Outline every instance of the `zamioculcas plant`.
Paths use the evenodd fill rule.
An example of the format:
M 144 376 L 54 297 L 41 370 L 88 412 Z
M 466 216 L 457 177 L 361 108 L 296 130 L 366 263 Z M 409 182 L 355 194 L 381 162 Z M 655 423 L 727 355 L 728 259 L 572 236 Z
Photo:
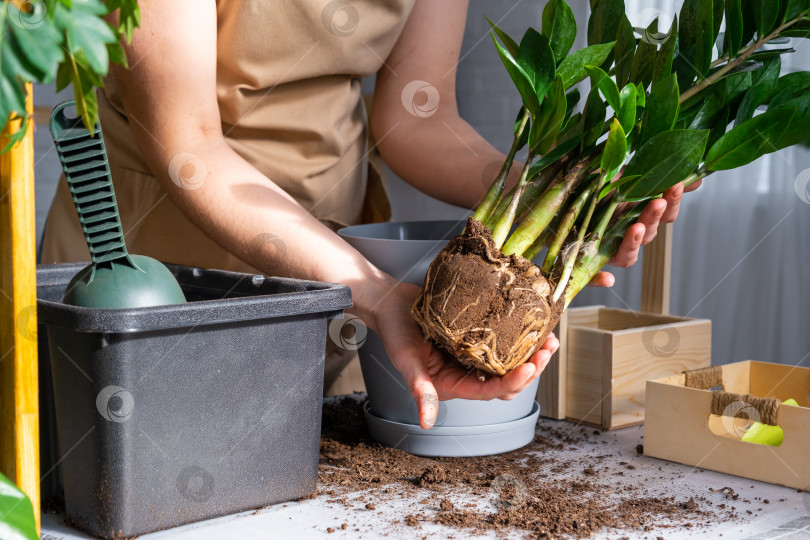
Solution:
M 669 29 L 658 29 L 658 19 L 647 28 L 633 28 L 625 13 L 624 0 L 592 0 L 587 33 L 588 47 L 568 54 L 578 32 L 572 11 L 564 0 L 548 0 L 542 14 L 542 32 L 529 28 L 518 43 L 490 21 L 497 50 L 524 103 L 515 122 L 513 143 L 502 168 L 462 234 L 449 243 L 431 265 L 412 313 L 427 337 L 467 366 L 501 376 L 529 359 L 557 323 L 563 310 L 616 252 L 628 228 L 637 220 L 646 203 L 681 181 L 689 185 L 717 171 L 741 167 L 768 153 L 809 140 L 810 130 L 810 71 L 780 75 L 781 55 L 792 52 L 788 39 L 810 37 L 810 0 L 687 0 Z M 506 193 L 506 180 L 518 150 L 529 147 L 518 185 Z M 572 86 L 586 79 L 591 83 L 581 112 L 575 112 L 581 92 Z M 540 267 L 529 262 L 544 253 Z M 718 32 L 725 19 L 725 33 Z
M 25 134 L 28 118 L 25 105 L 26 95 L 25 84 L 29 82 L 50 83 L 55 77 L 57 92 L 72 83 L 78 113 L 89 130 L 96 124 L 98 109 L 95 88 L 103 85 L 102 79 L 107 73 L 110 61 L 123 65 L 127 63 L 120 39 L 131 39 L 133 31 L 141 22 L 136 0 L 6 0 L 0 0 L 0 129 L 12 118 L 22 118 L 22 125 L 12 136 L 7 148 L 14 145 Z M 110 26 L 103 17 L 118 9 L 119 21 L 118 26 Z

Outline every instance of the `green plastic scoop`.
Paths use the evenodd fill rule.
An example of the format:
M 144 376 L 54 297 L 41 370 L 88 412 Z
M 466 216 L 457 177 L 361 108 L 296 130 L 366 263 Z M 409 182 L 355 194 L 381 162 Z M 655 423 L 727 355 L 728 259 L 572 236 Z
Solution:
M 49 125 L 91 256 L 91 264 L 77 273 L 67 286 L 64 303 L 83 307 L 104 308 L 132 308 L 184 303 L 186 299 L 173 274 L 161 262 L 149 257 L 129 254 L 126 248 L 102 133 L 98 125 L 92 133 L 85 128 L 80 118 L 69 117 L 64 113 L 67 107 L 75 106 L 75 102 L 69 101 L 57 106 L 52 112 Z

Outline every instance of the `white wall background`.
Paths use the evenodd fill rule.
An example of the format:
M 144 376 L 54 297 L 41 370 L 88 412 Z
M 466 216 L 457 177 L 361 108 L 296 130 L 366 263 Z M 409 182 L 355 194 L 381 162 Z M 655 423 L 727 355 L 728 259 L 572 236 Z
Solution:
M 687 196 L 675 227 L 672 302 L 672 314 L 713 319 L 713 360 L 715 364 L 751 359 L 810 366 L 810 150 L 795 147 L 766 157 L 744 168 L 711 176 L 699 191 Z M 503 152 L 511 142 L 511 125 L 520 101 L 489 39 L 485 14 L 510 34 L 520 36 L 528 24 L 539 28 L 543 1 L 472 0 L 458 74 L 459 105 L 462 116 Z M 453 219 L 465 215 L 465 211 L 433 200 L 393 177 L 388 182 L 396 220 Z M 59 165 L 44 123 L 36 133 L 37 185 L 37 229 L 40 234 L 58 177 Z M 637 309 L 640 304 L 640 263 L 628 270 L 616 269 L 617 284 L 610 290 L 587 290 L 577 298 L 576 305 L 602 304 Z M 634 25 L 646 25 L 658 9 L 670 15 L 680 8 L 680 1 L 626 0 L 627 11 Z M 806 40 L 795 44 L 800 51 L 784 58 L 783 71 L 810 69 L 810 45 Z M 583 47 L 588 1 L 568 0 L 577 15 L 582 37 L 574 47 Z M 71 94 L 56 97 L 48 87 L 36 88 L 36 105 L 54 105 Z

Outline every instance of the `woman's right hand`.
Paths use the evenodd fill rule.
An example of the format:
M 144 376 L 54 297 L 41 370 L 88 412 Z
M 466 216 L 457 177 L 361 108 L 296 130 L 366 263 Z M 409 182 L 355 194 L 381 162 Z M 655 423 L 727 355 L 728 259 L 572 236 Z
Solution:
M 551 334 L 541 349 L 527 362 L 503 377 L 492 376 L 482 382 L 478 379 L 474 370 L 469 370 L 425 341 L 422 331 L 410 314 L 410 310 L 418 295 L 420 289 L 412 284 L 396 283 L 391 279 L 374 305 L 365 310 L 368 324 L 380 337 L 393 364 L 405 379 L 410 392 L 418 407 L 420 424 L 425 429 L 430 429 L 435 422 L 438 411 L 438 402 L 456 398 L 479 400 L 512 399 L 529 386 L 541 373 L 558 347 L 560 342 Z

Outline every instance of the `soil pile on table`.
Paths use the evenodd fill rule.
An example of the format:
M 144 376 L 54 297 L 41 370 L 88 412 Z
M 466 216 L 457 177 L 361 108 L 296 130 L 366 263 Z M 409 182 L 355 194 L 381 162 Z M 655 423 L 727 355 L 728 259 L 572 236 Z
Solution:
M 363 512 L 373 509 L 386 515 L 386 501 L 393 503 L 410 497 L 422 504 L 413 506 L 406 517 L 391 515 L 392 522 L 414 527 L 430 522 L 478 533 L 491 531 L 508 536 L 523 533 L 533 537 L 584 537 L 614 529 L 650 530 L 674 527 L 698 527 L 713 524 L 720 518 L 732 519 L 738 515 L 734 509 L 715 509 L 709 500 L 699 495 L 677 498 L 648 492 L 641 472 L 633 464 L 603 455 L 566 457 L 573 445 L 604 443 L 601 431 L 560 422 L 553 427 L 541 425 L 534 441 L 522 449 L 501 455 L 471 458 L 423 458 L 380 445 L 369 437 L 362 411 L 362 402 L 350 397 L 324 404 L 318 494 L 330 495 L 329 501 Z
M 493 242 L 491 232 L 477 221 L 469 218 L 465 233 L 453 239 L 432 262 L 422 286 L 420 295 L 411 312 L 427 337 L 438 347 L 446 351 L 463 364 L 496 375 L 504 375 L 527 360 L 539 348 L 556 325 L 564 308 L 564 297 L 554 304 L 551 299 L 553 285 L 541 273 L 539 268 L 524 258 L 503 255 Z

